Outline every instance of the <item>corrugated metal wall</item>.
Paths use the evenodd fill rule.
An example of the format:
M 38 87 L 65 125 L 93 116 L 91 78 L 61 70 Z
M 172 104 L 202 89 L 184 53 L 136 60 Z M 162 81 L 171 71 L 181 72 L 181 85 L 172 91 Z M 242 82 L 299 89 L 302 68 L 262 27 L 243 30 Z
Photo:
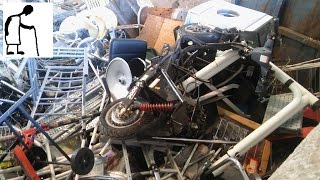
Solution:
M 280 26 L 279 31 L 282 37 L 280 43 L 278 43 L 274 49 L 274 56 L 277 64 L 292 64 L 314 59 L 320 57 L 320 0 L 236 0 L 236 4 L 263 12 L 280 18 Z M 302 85 L 315 93 L 320 93 L 320 68 L 311 68 L 311 69 L 288 72 L 294 78 Z
M 282 21 L 282 25 L 291 29 L 298 32 L 311 37 L 312 38 L 319 40 L 320 38 L 320 1 L 318 0 L 288 0 L 285 5 L 284 13 L 282 17 L 281 16 Z
M 236 3 L 241 6 L 247 7 L 253 9 L 275 16 L 279 15 L 280 21 L 280 26 L 282 26 L 282 31 L 280 31 L 282 35 L 282 42 L 275 50 L 275 56 L 277 60 L 286 61 L 290 59 L 292 63 L 299 62 L 315 58 L 320 56 L 320 22 L 320 0 L 236 0 Z

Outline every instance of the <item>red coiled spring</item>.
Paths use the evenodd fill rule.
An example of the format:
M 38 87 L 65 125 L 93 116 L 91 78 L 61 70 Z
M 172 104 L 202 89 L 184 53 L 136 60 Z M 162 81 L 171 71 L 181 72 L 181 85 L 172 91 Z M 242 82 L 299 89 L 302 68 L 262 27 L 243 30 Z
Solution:
M 141 111 L 170 111 L 174 109 L 174 104 L 172 103 L 164 103 L 158 104 L 142 103 L 144 104 L 140 104 L 139 109 Z

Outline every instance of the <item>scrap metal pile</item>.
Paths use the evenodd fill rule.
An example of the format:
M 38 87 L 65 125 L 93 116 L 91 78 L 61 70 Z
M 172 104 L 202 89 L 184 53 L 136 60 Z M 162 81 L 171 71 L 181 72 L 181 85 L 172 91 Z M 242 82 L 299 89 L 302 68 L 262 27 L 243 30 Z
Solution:
M 86 1 L 66 1 L 55 5 L 58 10 L 54 17 L 54 58 L 42 59 L 38 58 L 8 59 L 1 61 L 0 82 L 0 145 L 1 149 L 0 166 L 0 179 L 185 179 L 211 179 L 222 174 L 230 164 L 238 169 L 239 175 L 247 180 L 249 175 L 264 176 L 269 169 L 270 143 L 266 138 L 290 118 L 307 106 L 319 109 L 319 100 L 280 69 L 272 63 L 272 48 L 277 35 L 275 30 L 270 29 L 263 47 L 251 46 L 247 37 L 253 33 L 233 28 L 214 27 L 195 22 L 169 28 L 164 34 L 173 38 L 157 47 L 161 37 L 152 42 L 150 36 L 157 32 L 145 32 L 153 28 L 147 27 L 151 18 L 162 18 L 158 8 L 148 7 L 144 15 L 143 26 L 138 14 L 138 24 L 132 23 L 120 14 L 122 1 L 98 2 Z M 265 122 L 264 117 L 274 77 L 293 92 L 293 101 Z M 162 29 L 166 22 L 173 19 L 164 19 Z M 134 13 L 137 4 L 131 6 Z M 165 14 L 166 18 L 173 18 L 170 14 Z M 140 31 L 139 37 L 133 35 Z

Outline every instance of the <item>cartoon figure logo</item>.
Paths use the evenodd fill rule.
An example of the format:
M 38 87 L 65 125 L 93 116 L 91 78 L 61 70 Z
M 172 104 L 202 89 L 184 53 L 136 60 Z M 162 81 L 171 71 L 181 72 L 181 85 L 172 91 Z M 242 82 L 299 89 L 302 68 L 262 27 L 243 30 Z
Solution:
M 6 21 L 5 24 L 5 41 L 7 45 L 6 52 L 7 55 L 12 55 L 16 53 L 12 51 L 9 51 L 9 46 L 16 46 L 17 54 L 23 55 L 26 53 L 23 51 L 19 51 L 19 47 L 21 44 L 21 38 L 20 29 L 22 28 L 32 30 L 33 28 L 34 32 L 35 40 L 36 44 L 37 56 L 39 56 L 38 46 L 37 41 L 37 36 L 36 29 L 32 24 L 31 26 L 23 24 L 21 21 L 21 16 L 23 15 L 27 16 L 33 12 L 33 6 L 29 5 L 26 5 L 23 9 L 21 13 L 9 16 Z

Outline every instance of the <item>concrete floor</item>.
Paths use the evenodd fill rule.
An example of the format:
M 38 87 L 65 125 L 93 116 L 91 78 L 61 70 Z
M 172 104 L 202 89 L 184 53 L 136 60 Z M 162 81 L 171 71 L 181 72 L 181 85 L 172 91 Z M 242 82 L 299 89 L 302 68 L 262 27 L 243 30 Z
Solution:
M 318 125 L 298 146 L 290 156 L 282 164 L 273 174 L 269 179 L 272 180 L 282 180 L 292 179 L 315 180 L 320 180 L 320 153 L 319 149 L 320 139 L 320 125 Z

